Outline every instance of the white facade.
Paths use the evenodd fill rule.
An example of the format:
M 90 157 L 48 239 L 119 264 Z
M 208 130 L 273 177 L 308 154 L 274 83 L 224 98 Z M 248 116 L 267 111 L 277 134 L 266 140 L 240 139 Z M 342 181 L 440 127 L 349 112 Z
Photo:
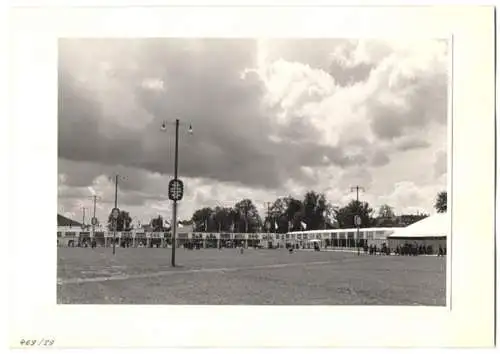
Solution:
M 176 245 L 181 246 L 186 243 L 197 242 L 205 246 L 211 242 L 218 245 L 230 242 L 247 246 L 260 245 L 266 247 L 270 246 L 277 247 L 293 246 L 303 248 L 312 248 L 316 242 L 321 248 L 328 247 L 336 247 L 345 248 L 354 247 L 358 244 L 356 240 L 365 240 L 366 245 L 380 245 L 386 241 L 388 237 L 400 228 L 367 228 L 363 229 L 349 229 L 315 230 L 292 232 L 285 234 L 259 233 L 233 233 L 185 232 L 181 229 L 177 232 Z M 104 245 L 109 245 L 114 233 L 104 228 L 96 228 L 94 233 L 91 229 L 83 230 L 77 227 L 58 227 L 58 245 L 62 246 L 75 245 L 82 241 L 98 240 Z M 137 229 L 127 232 L 115 232 L 118 243 L 127 239 L 132 247 L 143 245 L 159 244 L 163 246 L 170 242 L 171 232 L 146 232 L 142 229 Z M 183 230 L 190 231 L 188 228 Z

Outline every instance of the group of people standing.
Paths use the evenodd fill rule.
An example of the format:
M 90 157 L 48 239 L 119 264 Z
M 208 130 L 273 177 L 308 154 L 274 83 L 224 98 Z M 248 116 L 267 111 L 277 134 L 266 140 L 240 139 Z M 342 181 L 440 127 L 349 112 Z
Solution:
M 379 247 L 376 245 L 365 245 L 363 250 L 365 254 L 374 255 L 391 255 L 391 254 L 403 256 L 433 255 L 436 254 L 433 249 L 432 245 L 422 245 L 406 243 L 401 246 L 398 245 L 393 251 L 389 248 L 385 242 Z M 437 256 L 441 257 L 446 255 L 446 246 L 444 249 L 440 244 L 437 254 Z M 358 247 L 358 254 L 360 253 Z

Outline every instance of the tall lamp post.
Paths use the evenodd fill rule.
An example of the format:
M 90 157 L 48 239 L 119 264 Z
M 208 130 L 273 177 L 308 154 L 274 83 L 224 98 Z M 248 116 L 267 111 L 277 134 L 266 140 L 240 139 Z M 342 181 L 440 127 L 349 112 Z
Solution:
M 165 133 L 168 124 L 175 124 L 175 144 L 174 167 L 174 179 L 169 182 L 169 199 L 173 201 L 172 220 L 172 225 L 171 223 L 172 231 L 172 250 L 171 263 L 172 267 L 175 267 L 175 258 L 177 223 L 177 202 L 182 199 L 183 195 L 183 183 L 178 178 L 178 149 L 179 131 L 179 127 L 181 124 L 179 119 L 176 119 L 175 122 L 171 122 L 163 121 L 161 125 L 161 131 Z M 193 132 L 191 124 L 189 124 L 188 133 L 192 135 Z

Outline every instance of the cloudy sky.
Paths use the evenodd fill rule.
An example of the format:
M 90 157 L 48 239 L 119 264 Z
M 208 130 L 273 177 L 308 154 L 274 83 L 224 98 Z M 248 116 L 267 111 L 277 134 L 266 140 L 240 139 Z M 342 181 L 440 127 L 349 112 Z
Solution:
M 396 212 L 434 212 L 432 207 L 436 193 L 446 188 L 447 106 L 448 61 L 446 41 L 433 40 L 390 42 L 380 40 L 304 39 L 291 40 L 243 39 L 145 39 L 103 40 L 60 40 L 59 53 L 58 212 L 78 220 L 82 218 L 81 207 L 92 208 L 91 195 L 98 194 L 97 217 L 106 220 L 114 199 L 114 173 L 124 176 L 119 185 L 118 206 L 130 212 L 135 219 L 145 223 L 158 214 L 170 217 L 171 207 L 167 197 L 167 184 L 173 173 L 174 126 L 164 132 L 160 131 L 161 121 L 179 119 L 186 124 L 192 124 L 194 135 L 188 135 L 187 126 L 181 126 L 179 148 L 179 172 L 187 187 L 179 211 L 181 219 L 189 219 L 196 209 L 214 205 L 229 206 L 244 198 L 251 198 L 262 211 L 264 203 L 289 194 L 300 199 L 308 189 L 324 193 L 333 204 L 343 205 L 356 195 L 349 191 L 353 185 L 363 186 L 365 190 L 361 197 L 376 207 L 386 203 L 394 207 Z

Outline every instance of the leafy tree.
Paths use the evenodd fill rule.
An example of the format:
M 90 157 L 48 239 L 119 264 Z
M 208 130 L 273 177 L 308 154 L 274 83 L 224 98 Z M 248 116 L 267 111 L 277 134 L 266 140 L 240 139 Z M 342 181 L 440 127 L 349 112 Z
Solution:
M 442 191 L 438 193 L 434 206 L 437 212 L 439 213 L 443 213 L 447 212 L 447 193 L 446 191 Z
M 116 231 L 119 232 L 124 231 L 128 231 L 132 230 L 131 224 L 132 220 L 132 219 L 127 211 L 121 210 L 118 217 L 116 221 Z M 114 221 L 112 215 L 111 211 L 108 217 L 108 228 L 110 231 L 114 231 Z
M 288 196 L 287 201 L 287 208 L 285 213 L 288 221 L 292 227 L 288 231 L 297 231 L 302 229 L 301 222 L 303 217 L 304 207 L 302 201 Z M 288 230 L 288 224 L 287 227 Z
M 266 231 L 275 233 L 280 231 L 281 226 L 282 220 L 281 220 L 284 215 L 286 211 L 287 206 L 287 202 L 286 198 L 277 198 L 273 203 L 266 212 L 266 216 L 263 222 Z M 284 222 L 284 227 L 286 233 L 287 222 Z
M 373 226 L 374 222 L 372 218 L 373 209 L 369 205 L 367 202 L 363 202 L 352 200 L 349 204 L 341 208 L 335 210 L 336 219 L 338 223 L 340 228 L 354 228 L 356 227 L 354 219 L 356 215 L 359 215 L 361 219 L 361 223 L 360 227 L 369 227 Z
M 405 227 L 421 220 L 429 216 L 428 214 L 402 214 L 404 215 L 400 215 L 396 216 L 396 221 L 395 226 L 400 227 Z
M 392 207 L 386 204 L 383 205 L 379 207 L 378 215 L 375 221 L 376 226 L 381 227 L 392 227 L 396 226 L 397 222 L 397 220 Z
M 231 230 L 232 224 L 232 210 L 231 208 L 221 207 L 217 206 L 214 211 L 212 215 L 214 223 L 215 223 L 216 231 L 224 232 L 228 232 Z
M 234 205 L 235 214 L 233 212 L 233 218 L 238 221 L 238 227 L 236 232 L 257 232 L 262 223 L 256 207 L 250 199 L 244 199 Z
M 328 210 L 329 206 L 324 195 L 325 194 L 319 194 L 313 191 L 310 191 L 305 194 L 303 204 L 303 220 L 306 224 L 308 230 L 312 230 L 325 229 L 326 223 L 326 214 Z
M 153 230 L 153 232 L 159 232 L 166 231 L 164 225 L 164 221 L 162 216 L 160 215 L 158 215 L 158 217 L 152 219 L 150 223 L 151 226 Z
M 271 204 L 270 211 L 271 215 L 275 215 L 280 216 L 286 213 L 289 203 L 289 202 L 291 198 L 290 197 L 286 198 L 283 197 L 276 199 L 272 205 Z
M 330 203 L 328 203 L 327 206 L 325 213 L 325 229 L 334 229 L 338 228 L 338 224 L 336 220 L 336 214 L 335 212 L 336 208 Z
M 208 207 L 204 207 L 206 208 L 199 209 L 194 212 L 192 219 L 195 225 L 194 230 L 197 232 L 207 231 L 208 232 L 214 232 L 213 225 L 214 224 L 213 220 L 213 216 L 214 210 Z

